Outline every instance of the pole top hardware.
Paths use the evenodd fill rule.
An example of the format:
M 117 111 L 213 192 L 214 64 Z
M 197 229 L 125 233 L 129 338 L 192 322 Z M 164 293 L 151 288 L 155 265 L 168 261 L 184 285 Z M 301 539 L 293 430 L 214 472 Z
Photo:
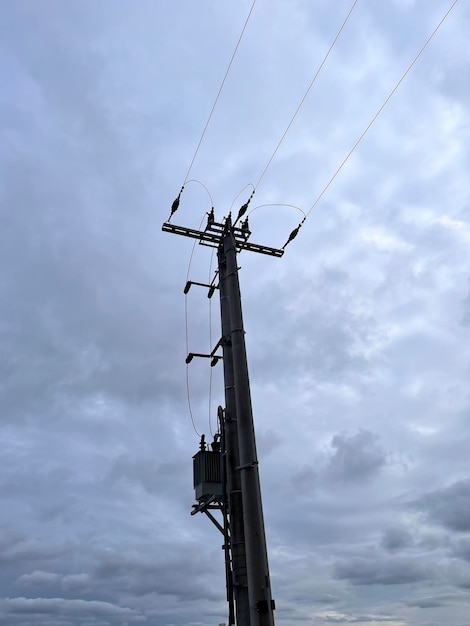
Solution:
M 204 245 L 209 247 L 218 248 L 224 235 L 226 234 L 228 222 L 233 234 L 238 251 L 245 250 L 255 252 L 280 258 L 284 255 L 284 250 L 249 242 L 248 240 L 251 233 L 246 222 L 242 223 L 241 227 L 231 226 L 231 220 L 229 217 L 224 223 L 216 222 L 209 219 L 204 232 L 199 230 L 173 224 L 167 221 L 162 226 L 162 231 L 185 236 L 199 240 L 200 245 Z

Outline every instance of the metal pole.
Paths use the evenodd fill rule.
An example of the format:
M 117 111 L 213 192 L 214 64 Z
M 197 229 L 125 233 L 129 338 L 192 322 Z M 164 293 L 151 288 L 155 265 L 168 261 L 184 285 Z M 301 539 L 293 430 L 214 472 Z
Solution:
M 265 533 L 262 506 L 251 399 L 246 353 L 236 252 L 236 246 L 230 219 L 228 217 L 223 238 L 223 247 L 226 262 L 224 278 L 221 283 L 225 283 L 224 290 L 229 300 L 231 349 L 232 355 L 239 451 L 239 466 L 242 494 L 246 558 L 251 626 L 274 626 L 273 605 L 271 592 Z
M 226 413 L 224 419 L 224 464 L 225 468 L 223 502 L 224 529 L 210 514 L 204 502 L 194 506 L 192 514 L 204 511 L 223 533 L 227 543 L 227 524 L 230 532 L 230 554 L 226 551 L 227 591 L 229 599 L 229 621 L 232 626 L 234 619 L 231 599 L 235 598 L 237 626 L 274 626 L 274 604 L 271 593 L 253 420 L 247 365 L 236 254 L 237 248 L 281 258 L 285 250 L 248 242 L 250 235 L 247 219 L 239 228 L 232 224 L 230 216 L 221 223 L 214 221 L 212 208 L 205 229 L 201 231 L 172 224 L 167 220 L 161 230 L 197 239 L 200 244 L 219 249 L 219 279 L 222 325 L 222 339 L 210 354 L 189 353 L 186 358 L 187 364 L 195 357 L 211 358 L 214 364 L 220 357 L 215 352 L 222 345 L 224 370 Z M 209 287 L 208 297 L 212 296 L 216 287 L 213 281 L 208 285 L 187 281 L 184 292 L 188 292 L 192 284 Z M 171 216 L 179 206 L 179 195 L 172 207 Z
M 223 362 L 224 370 L 225 398 L 225 462 L 227 483 L 226 487 L 230 528 L 234 597 L 235 599 L 236 621 L 237 626 L 251 626 L 248 590 L 242 498 L 240 479 L 239 462 L 237 419 L 231 338 L 230 307 L 229 297 L 227 291 L 227 277 L 225 253 L 221 245 L 218 251 L 220 299 L 221 313 Z

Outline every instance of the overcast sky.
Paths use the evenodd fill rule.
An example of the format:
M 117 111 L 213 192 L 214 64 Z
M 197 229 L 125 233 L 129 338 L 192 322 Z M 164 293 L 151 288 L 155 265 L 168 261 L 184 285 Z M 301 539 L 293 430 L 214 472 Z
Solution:
M 0 623 L 10 626 L 212 626 L 227 621 L 222 537 L 204 516 L 193 516 L 192 459 L 199 445 L 187 406 L 184 288 L 193 241 L 160 231 L 180 188 L 252 2 L 175 0 L 17 0 L 3 3 L 0 24 L 1 362 L 0 413 Z M 462 626 L 470 625 L 470 341 L 470 6 L 460 0 L 392 99 L 310 215 L 281 260 L 244 252 L 239 262 L 272 585 L 277 625 Z M 218 220 L 247 200 L 292 115 L 351 6 L 350 0 L 258 0 L 190 175 L 204 184 L 188 183 L 172 222 L 196 228 L 213 202 Z M 360 0 L 249 206 L 290 203 L 306 213 L 451 4 L 450 0 Z M 208 363 L 193 361 L 188 372 L 195 429 L 209 438 L 223 394 L 220 363 L 210 374 Z M 219 339 L 218 302 L 194 287 L 187 297 L 189 350 L 204 352 Z M 253 242 L 281 247 L 303 215 L 295 208 L 263 207 L 249 216 Z M 194 280 L 207 281 L 216 263 L 209 249 L 197 246 L 188 275 Z

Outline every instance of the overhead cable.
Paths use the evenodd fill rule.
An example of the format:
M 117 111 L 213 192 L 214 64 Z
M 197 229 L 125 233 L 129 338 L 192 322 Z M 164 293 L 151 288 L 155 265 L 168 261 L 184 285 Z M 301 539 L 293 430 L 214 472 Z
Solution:
M 209 386 L 208 411 L 209 430 L 212 437 L 214 434 L 212 429 L 211 414 L 212 393 L 213 373 L 213 366 L 210 367 Z M 208 298 L 209 314 L 209 352 L 212 351 L 212 298 Z M 209 270 L 208 282 L 210 283 L 212 279 L 212 268 L 215 250 L 216 249 L 212 248 L 210 261 Z
M 454 0 L 451 5 L 420 49 L 380 107 L 340 164 L 315 200 L 298 226 L 290 235 L 286 243 L 283 248 L 295 237 L 305 221 L 324 195 L 348 160 L 382 112 L 385 107 L 401 85 L 406 77 L 414 66 L 428 45 L 440 28 L 459 0 Z
M 189 378 L 189 365 L 186 361 L 186 385 L 188 409 L 193 429 L 198 437 L 202 437 L 201 436 L 196 427 L 192 407 Z M 188 297 L 186 289 L 184 293 L 185 297 L 184 299 L 185 313 L 185 334 L 186 354 L 189 354 L 189 335 L 188 312 Z M 188 263 L 188 266 L 186 278 L 186 284 L 188 283 L 191 267 L 197 241 L 194 241 Z M 204 214 L 199 225 L 199 229 L 201 228 L 207 214 Z
M 240 44 L 246 29 L 257 0 L 253 0 L 252 4 L 239 37 L 226 71 L 214 102 L 203 130 L 185 177 L 180 194 L 184 187 L 188 178 L 195 160 L 212 117 L 227 78 L 236 55 Z
M 196 427 L 193 413 L 192 409 L 191 394 L 190 390 L 189 373 L 189 366 L 190 365 L 186 364 L 186 388 L 188 409 L 193 429 L 198 437 L 201 436 Z M 185 296 L 185 310 L 186 332 L 186 346 L 188 346 L 188 315 L 187 296 Z
M 277 206 L 293 208 L 297 210 L 302 213 L 305 218 L 305 212 L 299 207 L 295 205 L 283 203 L 268 203 L 266 204 L 259 205 L 250 210 L 247 217 L 250 217 L 254 211 L 260 209 L 260 208 Z
M 459 0 L 455 0 L 452 4 L 433 31 L 428 38 L 401 77 L 371 120 L 341 163 L 307 212 L 306 216 L 308 216 L 318 203 L 324 194 L 365 136 L 402 83 L 424 51 L 432 39 L 444 22 L 458 1 Z
M 354 1 L 350 9 L 324 57 L 317 70 L 306 91 L 293 115 L 279 141 L 267 163 L 256 184 L 255 189 L 259 186 L 274 158 L 277 152 L 291 127 L 294 121 L 305 101 L 312 87 L 317 79 L 336 43 L 348 21 L 358 2 L 358 0 L 354 0 Z

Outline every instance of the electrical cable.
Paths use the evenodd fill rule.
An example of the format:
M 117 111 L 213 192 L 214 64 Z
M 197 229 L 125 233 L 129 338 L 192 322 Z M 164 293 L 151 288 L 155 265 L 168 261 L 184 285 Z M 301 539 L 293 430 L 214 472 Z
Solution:
M 253 195 L 255 191 L 255 187 L 252 183 L 248 183 L 248 184 L 244 186 L 242 190 L 238 193 L 232 202 L 230 208 L 229 212 L 230 214 L 236 201 L 245 190 L 249 187 L 253 188 L 252 189 L 252 195 Z
M 253 0 L 252 4 L 238 40 L 231 58 L 221 84 L 205 125 L 185 177 L 182 188 L 185 185 L 200 148 L 204 137 L 213 115 L 215 109 L 224 86 L 244 34 L 257 0 Z
M 210 364 L 209 389 L 208 410 L 208 414 L 209 428 L 211 436 L 213 437 L 213 433 L 211 421 L 211 408 L 212 394 L 213 366 Z M 212 298 L 209 298 L 209 352 L 213 351 L 212 350 Z M 213 247 L 212 249 L 209 268 L 208 282 L 210 285 L 212 278 L 212 267 L 215 249 Z
M 197 436 L 200 438 L 201 436 L 196 427 L 192 409 L 190 390 L 189 377 L 189 366 L 190 365 L 186 364 L 186 384 L 187 400 L 189 413 L 193 428 Z M 187 296 L 185 296 L 185 317 L 187 322 Z M 186 324 L 186 341 L 187 353 L 188 351 L 188 342 L 187 323 Z
M 247 215 L 247 220 L 252 214 L 252 213 L 258 209 L 266 207 L 272 207 L 277 206 L 294 208 L 303 214 L 303 218 L 301 224 L 306 220 L 306 215 L 304 211 L 299 207 L 295 205 L 282 203 L 268 203 L 266 204 L 259 205 L 253 208 Z M 287 244 L 297 233 L 300 227 L 291 232 L 290 238 L 283 248 L 284 249 Z M 295 235 L 292 234 L 295 232 Z
M 188 408 L 193 428 L 197 436 L 200 438 L 201 436 L 196 427 L 192 408 L 189 379 L 189 364 L 186 362 L 186 385 Z M 188 296 L 186 292 L 184 300 L 185 304 L 185 332 L 186 354 L 189 354 L 189 342 L 188 319 Z M 188 264 L 186 279 L 186 283 L 188 282 L 191 265 L 196 245 L 198 243 L 196 239 L 193 244 Z M 199 225 L 199 231 L 201 228 L 206 214 L 205 213 Z
M 266 207 L 278 206 L 294 208 L 296 209 L 303 214 L 303 215 L 305 219 L 306 215 L 304 211 L 299 207 L 295 205 L 282 203 L 268 203 L 266 204 L 258 205 L 252 209 L 250 211 L 246 217 L 250 217 L 255 210 Z
M 402 83 L 417 61 L 428 45 L 456 4 L 457 4 L 458 0 L 454 0 L 452 4 L 428 38 L 403 74 L 371 120 L 341 163 L 335 172 L 307 212 L 306 217 L 310 214 L 338 174 L 367 133 Z
M 279 141 L 267 163 L 254 188 L 257 189 L 265 175 L 281 145 L 292 125 L 307 97 L 311 89 L 324 66 L 338 39 L 347 23 L 357 4 L 358 0 L 354 0 L 354 1 L 350 9 L 324 57 L 317 70 L 306 91 L 293 115 Z
M 360 143 L 364 138 L 383 110 L 401 85 L 404 80 L 416 63 L 428 45 L 440 28 L 459 0 L 454 0 L 451 5 L 427 39 L 391 91 L 385 100 L 354 144 L 346 156 L 342 161 L 313 203 L 298 226 L 290 235 L 283 249 L 293 240 L 307 218 L 319 202 L 328 189 Z
M 214 206 L 214 202 L 213 201 L 212 196 L 207 187 L 200 181 L 196 179 L 186 180 L 185 185 L 186 185 L 193 182 L 196 183 L 197 183 L 204 188 L 210 198 L 211 206 L 212 207 Z
M 189 364 L 186 362 L 186 385 L 188 408 L 193 428 L 197 436 L 201 438 L 201 434 L 197 430 L 193 413 L 191 399 L 189 377 Z M 189 354 L 189 340 L 188 307 L 188 294 L 185 290 L 185 332 L 186 354 Z M 209 428 L 211 436 L 214 436 L 211 421 L 212 382 L 212 365 L 210 368 L 208 401 L 209 411 Z M 212 299 L 209 297 L 209 354 L 212 350 Z M 186 277 L 186 283 L 188 283 L 190 271 L 195 250 L 198 241 L 196 240 L 193 244 L 188 263 L 188 267 Z M 209 277 L 208 282 L 211 283 L 212 268 L 214 253 L 214 249 L 212 249 L 209 268 Z M 207 214 L 204 214 L 198 229 L 200 230 Z M 206 189 L 210 195 L 209 191 Z

